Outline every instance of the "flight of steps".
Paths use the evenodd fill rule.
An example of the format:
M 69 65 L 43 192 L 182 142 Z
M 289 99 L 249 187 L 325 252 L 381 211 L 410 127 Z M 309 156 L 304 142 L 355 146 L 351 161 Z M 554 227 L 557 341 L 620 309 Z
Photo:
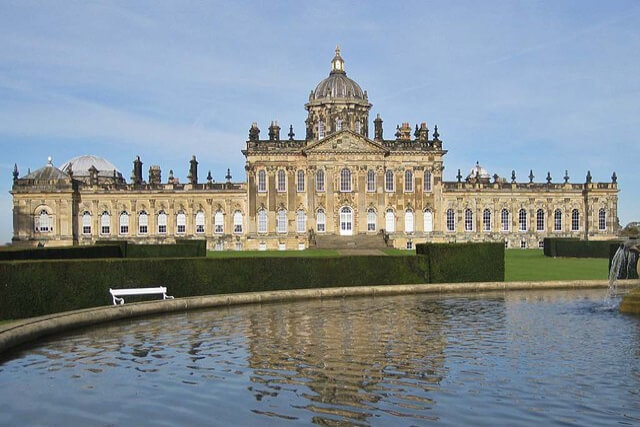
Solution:
M 381 234 L 371 235 L 340 236 L 330 235 L 320 235 L 316 234 L 316 243 L 315 248 L 322 249 L 383 249 L 387 247 Z M 314 248 L 313 243 L 310 248 Z

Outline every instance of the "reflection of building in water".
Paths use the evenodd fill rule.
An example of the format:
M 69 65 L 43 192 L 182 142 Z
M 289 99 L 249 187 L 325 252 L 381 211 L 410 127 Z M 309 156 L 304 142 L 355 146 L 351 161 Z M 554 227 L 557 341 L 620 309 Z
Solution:
M 430 130 L 424 121 L 413 129 L 408 122 L 396 127 L 394 138 L 385 140 L 381 116 L 369 121 L 370 104 L 367 92 L 346 75 L 344 61 L 338 48 L 331 64 L 330 74 L 311 91 L 306 105 L 305 131 L 297 138 L 291 125 L 285 138 L 278 123 L 273 121 L 261 139 L 258 124 L 251 125 L 244 150 L 246 178 L 234 184 L 228 171 L 225 183 L 214 183 L 210 172 L 205 181 L 198 179 L 198 163 L 195 156 L 190 160 L 188 182 L 180 183 L 170 171 L 163 183 L 160 166 L 151 166 L 146 182 L 140 158 L 135 158 L 129 183 L 112 163 L 99 157 L 81 155 L 56 168 L 52 163 L 21 177 L 16 165 L 13 184 L 13 242 L 24 246 L 88 244 L 100 240 L 123 239 L 144 242 L 172 242 L 177 238 L 206 239 L 209 249 L 304 249 L 314 240 L 309 230 L 318 235 L 340 236 L 341 243 L 355 235 L 375 237 L 383 229 L 396 248 L 410 248 L 418 242 L 506 241 L 509 246 L 537 247 L 545 237 L 571 237 L 587 239 L 608 239 L 617 233 L 617 179 L 614 172 L 609 182 L 592 182 L 590 171 L 583 181 L 570 183 L 568 174 L 553 179 L 550 173 L 536 183 L 532 170 L 527 179 L 517 182 L 515 171 L 507 178 L 492 174 L 477 163 L 465 176 L 458 170 L 457 181 L 443 181 L 444 159 L 446 152 L 436 125 Z
M 407 303 L 415 306 L 394 310 L 402 297 L 388 299 L 390 306 L 383 301 L 371 299 L 330 300 L 313 302 L 322 305 L 321 310 L 311 306 L 308 313 L 304 304 L 263 306 L 261 311 L 250 316 L 250 338 L 248 344 L 248 362 L 253 371 L 252 382 L 259 384 L 261 389 L 277 393 L 280 388 L 297 388 L 296 394 L 302 397 L 300 405 L 317 414 L 314 422 L 324 424 L 346 419 L 351 422 L 367 420 L 374 410 L 379 411 L 375 403 L 382 399 L 394 401 L 399 405 L 394 410 L 399 412 L 402 407 L 409 411 L 426 411 L 435 404 L 429 398 L 429 383 L 436 389 L 444 374 L 444 349 L 447 341 L 442 326 L 444 320 L 440 302 L 407 297 Z M 256 399 L 270 399 L 266 393 L 256 393 Z

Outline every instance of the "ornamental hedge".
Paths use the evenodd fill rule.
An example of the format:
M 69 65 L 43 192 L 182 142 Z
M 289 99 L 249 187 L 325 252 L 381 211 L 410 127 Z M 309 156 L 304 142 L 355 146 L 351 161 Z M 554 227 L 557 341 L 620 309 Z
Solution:
M 0 319 L 14 319 L 89 307 L 111 304 L 110 288 L 141 287 L 167 285 L 169 295 L 180 297 L 226 293 L 324 287 L 371 285 L 429 283 L 429 258 L 421 256 L 349 256 L 351 257 L 305 258 L 168 258 L 34 261 L 24 262 L 20 261 L 0 262 Z
M 0 251 L 0 261 L 17 260 L 47 260 L 113 258 L 118 258 L 187 257 L 206 257 L 206 240 L 178 240 L 175 244 L 133 244 L 123 240 L 119 241 L 112 240 L 106 241 L 100 241 L 93 245 L 15 249 Z
M 72 259 L 85 258 L 89 259 L 96 258 L 120 258 L 125 256 L 121 246 L 108 244 L 110 245 L 80 246 L 58 247 L 26 248 L 27 249 L 11 249 L 4 251 L 0 251 L 0 261 L 11 260 L 34 260 L 57 259 Z
M 544 238 L 544 252 L 545 256 L 558 257 L 599 258 L 610 258 L 610 246 L 613 244 L 620 244 L 619 240 L 593 241 L 564 238 Z
M 459 243 L 445 244 L 416 244 L 416 251 L 418 255 L 425 255 L 429 262 L 430 282 L 434 283 L 500 281 L 504 281 L 505 261 L 503 243 Z

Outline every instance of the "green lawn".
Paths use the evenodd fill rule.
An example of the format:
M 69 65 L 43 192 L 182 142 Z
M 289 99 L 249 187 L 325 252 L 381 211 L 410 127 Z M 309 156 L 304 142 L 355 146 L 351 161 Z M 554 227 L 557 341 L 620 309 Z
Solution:
M 533 250 L 507 249 L 505 253 L 505 281 L 536 281 L 596 279 L 608 279 L 608 260 L 591 258 L 553 258 L 544 256 L 542 250 Z

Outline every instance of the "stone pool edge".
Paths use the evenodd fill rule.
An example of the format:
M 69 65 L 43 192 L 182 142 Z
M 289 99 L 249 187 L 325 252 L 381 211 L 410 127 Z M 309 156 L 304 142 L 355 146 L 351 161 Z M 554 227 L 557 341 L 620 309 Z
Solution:
M 608 287 L 609 283 L 605 280 L 577 281 L 493 282 L 398 285 L 381 285 L 285 290 L 199 296 L 125 304 L 121 306 L 103 306 L 59 313 L 19 320 L 0 325 L 0 354 L 12 348 L 31 341 L 77 328 L 123 319 L 149 315 L 216 307 L 261 303 L 356 296 L 385 296 L 407 294 L 436 293 L 455 293 L 512 290 L 583 289 Z M 619 280 L 618 287 L 640 286 L 640 280 Z

